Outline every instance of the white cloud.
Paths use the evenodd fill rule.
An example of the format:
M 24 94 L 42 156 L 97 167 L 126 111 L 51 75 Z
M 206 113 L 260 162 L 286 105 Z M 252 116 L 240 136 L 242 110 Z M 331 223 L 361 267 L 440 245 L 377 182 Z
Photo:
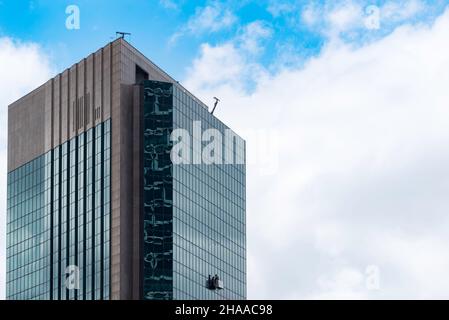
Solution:
M 48 60 L 43 54 L 38 45 L 31 43 L 26 43 L 15 41 L 6 37 L 0 38 L 0 70 L 2 70 L 0 77 L 0 86 L 2 89 L 0 93 L 0 107 L 3 108 L 0 118 L 1 123 L 6 125 L 7 113 L 7 105 L 38 84 L 42 84 L 47 80 L 50 68 Z M 6 142 L 6 130 L 0 137 L 0 143 L 3 147 Z
M 193 61 L 193 65 L 190 69 L 190 76 L 185 84 L 192 88 L 213 88 L 219 85 L 225 84 L 234 87 L 239 87 L 244 83 L 252 83 L 256 79 L 260 79 L 266 77 L 266 71 L 250 59 L 264 51 L 262 45 L 263 41 L 271 36 L 272 32 L 271 28 L 261 21 L 254 21 L 242 27 L 241 34 L 221 45 L 215 46 L 205 43 L 200 48 L 200 56 Z M 243 77 L 247 81 L 241 81 Z
M 420 0 L 411 0 L 387 1 L 380 6 L 375 6 L 372 2 L 364 0 L 339 0 L 337 1 L 327 1 L 320 3 L 314 3 L 301 7 L 295 8 L 299 13 L 299 24 L 303 25 L 311 30 L 329 38 L 343 38 L 355 40 L 362 38 L 373 37 L 377 35 L 383 36 L 387 33 L 393 30 L 400 24 L 409 21 L 414 21 L 419 17 L 423 21 L 434 19 L 438 8 L 441 9 L 441 2 L 429 3 L 425 3 Z M 378 19 L 380 28 L 367 28 L 366 23 L 367 19 L 373 18 L 373 13 L 370 9 L 376 9 L 376 15 L 375 19 Z
M 387 21 L 392 22 L 398 22 L 406 20 L 412 18 L 418 14 L 426 10 L 426 5 L 422 1 L 418 0 L 404 0 L 402 1 L 394 1 L 386 2 L 381 8 L 381 18 Z
M 353 28 L 361 26 L 363 15 L 361 6 L 356 4 L 352 2 L 349 2 L 343 5 L 332 9 L 328 14 L 327 18 L 330 25 L 329 26 L 330 30 L 334 30 L 338 32 L 346 31 Z
M 228 9 L 220 4 L 219 2 L 215 2 L 214 4 L 203 7 L 197 8 L 195 14 L 188 20 L 187 24 L 183 27 L 170 38 L 170 43 L 174 43 L 181 37 L 187 34 L 196 35 L 201 35 L 201 34 L 217 32 L 221 30 L 226 29 L 234 25 L 237 20 L 236 16 Z
M 260 53 L 263 49 L 261 46 L 261 41 L 268 38 L 272 36 L 273 31 L 267 24 L 261 21 L 255 21 L 250 23 L 244 27 L 243 33 L 240 38 L 242 48 L 252 54 Z
M 312 295 L 308 298 L 317 299 L 361 299 L 364 297 L 363 293 L 359 292 L 358 288 L 363 287 L 365 275 L 359 270 L 351 268 L 343 268 L 330 276 L 326 275 L 319 276 L 317 283 L 320 293 L 316 295 Z
M 0 106 L 1 110 L 0 119 L 0 159 L 0 233 L 0 299 L 4 298 L 5 290 L 6 254 L 5 250 L 6 242 L 5 238 L 6 232 L 6 197 L 7 145 L 7 106 L 14 101 L 43 83 L 50 77 L 52 70 L 48 59 L 39 46 L 33 43 L 21 42 L 8 38 L 4 37 L 0 39 L 0 88 Z
M 245 67 L 244 58 L 239 55 L 238 51 L 232 43 L 228 43 L 221 46 L 215 47 L 208 44 L 203 44 L 201 47 L 201 56 L 193 62 L 192 72 L 192 76 L 186 83 L 192 87 L 214 87 L 222 83 L 230 83 L 242 74 L 242 71 Z M 224 64 L 226 67 L 222 68 Z
M 301 16 L 303 23 L 310 27 L 314 26 L 318 22 L 320 18 L 320 14 L 315 6 L 311 5 L 309 5 L 301 12 Z
M 283 14 L 290 13 L 296 10 L 295 5 L 291 3 L 286 3 L 278 1 L 271 1 L 267 9 L 268 12 L 274 16 L 272 17 L 278 17 L 282 15 Z
M 176 2 L 172 0 L 160 0 L 159 2 L 164 8 L 169 9 L 175 10 L 178 9 L 178 6 Z
M 356 48 L 340 41 L 332 41 L 325 46 L 320 55 L 310 60 L 301 68 L 285 69 L 271 76 L 235 45 L 227 43 L 221 46 L 203 45 L 199 57 L 195 61 L 185 82 L 186 86 L 205 101 L 210 101 L 214 95 L 222 99 L 216 115 L 238 132 L 250 130 L 276 130 L 279 134 L 279 169 L 275 175 L 261 175 L 258 166 L 248 166 L 247 188 L 248 260 L 249 298 L 449 298 L 449 285 L 446 274 L 449 263 L 449 225 L 447 191 L 449 187 L 449 101 L 446 85 L 449 81 L 449 48 L 446 44 L 449 33 L 449 10 L 431 25 L 405 25 L 383 38 Z M 370 290 L 366 285 L 366 267 L 376 265 L 381 272 L 380 290 Z M 264 76 L 251 76 L 256 88 L 249 92 L 244 87 L 250 73 L 246 67 L 250 63 Z M 250 149 L 257 143 L 247 136 L 247 144 Z
M 345 0 L 346 1 L 331 2 L 327 2 L 323 4 L 318 4 L 314 3 L 308 5 L 300 12 L 301 22 L 310 28 L 328 36 L 337 36 L 341 33 L 360 28 L 363 26 L 364 13 L 362 4 L 360 2 Z

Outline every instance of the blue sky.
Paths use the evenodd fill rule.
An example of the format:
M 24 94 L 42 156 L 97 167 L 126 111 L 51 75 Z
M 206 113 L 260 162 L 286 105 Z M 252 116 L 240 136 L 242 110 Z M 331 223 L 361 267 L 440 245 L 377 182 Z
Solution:
M 115 31 L 125 31 L 133 33 L 129 39 L 134 45 L 178 79 L 185 76 L 185 69 L 197 54 L 199 45 L 204 42 L 215 44 L 225 41 L 233 37 L 241 31 L 242 26 L 253 21 L 263 21 L 274 30 L 273 35 L 265 44 L 271 48 L 260 57 L 261 62 L 272 63 L 281 43 L 292 43 L 296 47 L 314 51 L 323 43 L 320 37 L 299 28 L 290 30 L 287 20 L 282 17 L 274 19 L 268 8 L 270 4 L 266 1 L 227 1 L 223 2 L 205 1 L 167 1 L 150 0 L 110 1 L 105 0 L 89 1 L 62 1 L 42 0 L 26 1 L 4 0 L 0 3 L 0 35 L 11 37 L 25 41 L 38 42 L 52 56 L 59 70 L 75 62 L 102 45 L 112 40 L 115 36 Z M 218 11 L 230 10 L 234 20 L 231 24 L 216 31 L 198 30 L 183 33 L 174 44 L 170 41 L 171 37 L 178 32 L 182 32 L 184 27 L 192 17 L 207 6 L 217 6 Z M 79 5 L 81 16 L 81 28 L 77 30 L 66 30 L 65 25 L 66 16 L 65 9 L 70 4 Z
M 124 1 L 91 0 L 71 1 L 34 0 L 30 1 L 2 0 L 0 4 L 0 35 L 39 43 L 50 56 L 58 71 L 74 63 L 89 53 L 115 38 L 115 31 L 125 31 L 133 33 L 129 41 L 177 79 L 185 79 L 187 67 L 198 54 L 199 46 L 203 43 L 215 45 L 225 42 L 242 33 L 245 25 L 257 21 L 262 23 L 272 33 L 264 41 L 265 51 L 256 57 L 258 62 L 267 67 L 275 65 L 277 60 L 287 50 L 296 57 L 284 63 L 300 63 L 319 52 L 328 39 L 326 32 L 326 14 L 349 1 L 305 1 L 293 0 L 277 1 L 267 0 L 253 1 L 249 0 L 235 1 L 138 0 Z M 356 43 L 384 36 L 393 30 L 396 25 L 403 22 L 401 19 L 389 23 L 379 30 L 360 33 L 360 29 L 342 30 L 342 38 Z M 431 20 L 444 10 L 445 1 L 418 1 L 430 6 L 412 17 L 406 17 L 408 22 L 415 20 L 419 22 Z M 81 18 L 81 28 L 77 30 L 66 30 L 65 25 L 66 16 L 65 8 L 73 3 L 80 8 Z M 212 8 L 218 13 L 211 25 L 195 25 L 189 29 L 189 21 L 196 20 L 207 7 Z M 391 2 L 387 0 L 364 1 L 350 1 L 358 4 L 362 10 L 371 5 L 382 6 Z M 303 14 L 308 8 L 314 8 L 319 19 L 312 25 L 308 24 Z M 231 15 L 231 23 L 220 26 L 225 11 Z M 395 1 L 402 4 L 408 1 Z M 172 41 L 177 34 L 176 41 Z M 218 26 L 215 31 L 213 26 Z
M 449 79 L 449 0 L 354 0 L 314 1 L 286 0 L 234 1 L 139 0 L 119 1 L 32 1 L 0 0 L 0 137 L 0 198 L 5 199 L 6 145 L 6 106 L 67 67 L 114 39 L 116 30 L 131 32 L 130 42 L 209 105 L 217 95 L 221 100 L 215 115 L 246 139 L 248 148 L 247 187 L 248 297 L 256 299 L 326 298 L 389 299 L 413 298 L 449 298 L 449 231 L 448 201 L 449 175 L 449 97 L 446 90 Z M 5 200 L 0 205 L 0 299 L 4 286 Z M 81 29 L 67 31 L 65 9 L 70 3 L 79 6 Z M 370 284 L 374 269 L 381 283 L 375 289 Z
M 271 16 L 266 10 L 266 6 L 258 1 L 232 1 L 226 6 L 233 7 L 233 14 L 239 18 L 231 27 L 213 33 L 203 32 L 197 35 L 187 34 L 174 44 L 169 43 L 170 37 L 179 30 L 198 9 L 206 5 L 207 1 L 179 1 L 175 6 L 156 0 L 109 1 L 104 0 L 92 1 L 56 1 L 46 0 L 26 1 L 2 0 L 0 6 L 0 34 L 26 41 L 38 42 L 53 56 L 59 70 L 75 62 L 94 50 L 102 46 L 113 39 L 116 31 L 125 31 L 133 33 L 129 39 L 134 45 L 169 72 L 173 77 L 179 78 L 183 76 L 185 69 L 197 53 L 198 46 L 205 40 L 216 43 L 233 36 L 240 26 L 250 21 L 260 19 L 268 20 Z M 65 8 L 71 4 L 79 5 L 81 16 L 81 29 L 69 31 L 65 27 Z

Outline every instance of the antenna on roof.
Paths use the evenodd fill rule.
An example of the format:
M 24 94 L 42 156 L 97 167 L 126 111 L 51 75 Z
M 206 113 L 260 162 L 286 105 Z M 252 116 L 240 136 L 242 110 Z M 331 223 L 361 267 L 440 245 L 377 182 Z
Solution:
M 125 32 L 121 32 L 117 31 L 116 33 L 116 37 L 118 38 L 125 39 L 125 36 L 130 36 L 131 34 L 132 33 Z
M 214 107 L 211 113 L 212 114 L 213 114 L 217 106 L 220 101 L 221 100 L 216 97 L 214 97 L 215 101 Z

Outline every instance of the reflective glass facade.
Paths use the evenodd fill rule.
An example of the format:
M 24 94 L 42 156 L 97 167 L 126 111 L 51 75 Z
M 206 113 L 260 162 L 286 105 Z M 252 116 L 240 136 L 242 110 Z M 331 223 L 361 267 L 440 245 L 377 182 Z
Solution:
M 48 202 L 49 167 L 51 166 L 51 158 L 48 154 L 35 159 L 24 166 L 8 174 L 8 203 L 7 226 L 7 299 L 50 299 L 50 254 L 51 250 L 50 239 L 50 225 L 51 217 Z
M 144 94 L 143 117 L 143 221 L 143 293 L 142 298 L 152 300 L 173 299 L 173 203 L 172 199 L 173 191 L 172 165 L 170 159 L 170 152 L 171 148 L 170 137 L 173 125 L 173 84 L 151 81 L 145 83 Z
M 141 234 L 135 237 L 140 244 L 138 256 L 141 264 L 138 297 L 145 299 L 246 299 L 246 253 L 245 142 L 232 132 L 230 145 L 225 138 L 229 129 L 209 112 L 201 103 L 176 84 L 144 80 L 141 110 L 141 126 L 125 130 L 137 130 L 142 140 L 137 146 L 140 165 L 137 174 L 142 170 L 138 187 L 141 192 L 140 208 L 135 209 L 141 220 L 137 226 Z M 111 121 L 107 120 L 8 173 L 7 226 L 7 299 L 92 300 L 111 299 Z M 178 129 L 183 129 L 190 134 L 190 142 L 183 141 L 192 163 L 172 163 L 170 154 L 176 141 L 171 141 L 171 134 Z M 221 150 L 212 152 L 222 160 L 207 165 L 202 157 L 205 149 L 207 154 L 210 140 L 202 138 L 202 132 L 213 129 L 224 138 L 220 141 Z M 223 284 L 223 289 L 211 290 L 206 285 L 209 276 L 218 275 Z M 71 275 L 77 280 L 74 289 L 66 286 Z M 134 250 L 133 243 L 124 243 L 122 248 Z M 195 135 L 195 123 L 200 124 L 199 135 Z M 229 155 L 234 160 L 230 163 L 226 160 Z
M 144 142 L 143 163 L 144 197 L 143 201 L 144 223 L 144 250 L 143 269 L 144 287 L 143 298 L 151 299 L 246 299 L 246 249 L 245 184 L 246 176 L 244 160 L 245 156 L 245 142 L 236 135 L 229 146 L 222 140 L 223 151 L 220 157 L 231 154 L 235 161 L 231 163 L 206 164 L 200 161 L 200 163 L 172 164 L 169 153 L 174 143 L 170 141 L 170 133 L 175 129 L 184 129 L 191 134 L 192 140 L 188 148 L 192 159 L 201 157 L 194 145 L 200 145 L 200 150 L 207 146 L 207 141 L 198 140 L 194 133 L 194 121 L 200 121 L 203 130 L 212 128 L 218 130 L 224 138 L 227 127 L 221 122 L 209 113 L 207 109 L 178 86 L 162 82 L 148 81 L 144 83 L 144 118 L 143 135 Z M 223 280 L 224 290 L 212 290 L 206 288 L 207 276 L 216 274 Z
M 7 228 L 7 299 L 47 299 L 54 300 L 77 299 L 81 300 L 98 299 L 109 299 L 110 293 L 110 148 L 111 126 L 108 120 L 13 171 L 8 173 Z M 78 280 L 76 287 L 70 290 L 66 286 L 68 266 L 75 266 Z

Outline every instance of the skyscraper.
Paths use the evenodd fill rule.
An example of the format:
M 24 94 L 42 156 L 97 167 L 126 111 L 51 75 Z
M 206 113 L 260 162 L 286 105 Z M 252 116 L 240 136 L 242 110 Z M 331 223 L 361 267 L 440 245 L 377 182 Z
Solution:
M 7 299 L 14 299 L 246 299 L 246 239 L 245 142 L 212 114 L 205 105 L 123 39 L 117 39 L 63 72 L 8 107 L 7 278 Z

